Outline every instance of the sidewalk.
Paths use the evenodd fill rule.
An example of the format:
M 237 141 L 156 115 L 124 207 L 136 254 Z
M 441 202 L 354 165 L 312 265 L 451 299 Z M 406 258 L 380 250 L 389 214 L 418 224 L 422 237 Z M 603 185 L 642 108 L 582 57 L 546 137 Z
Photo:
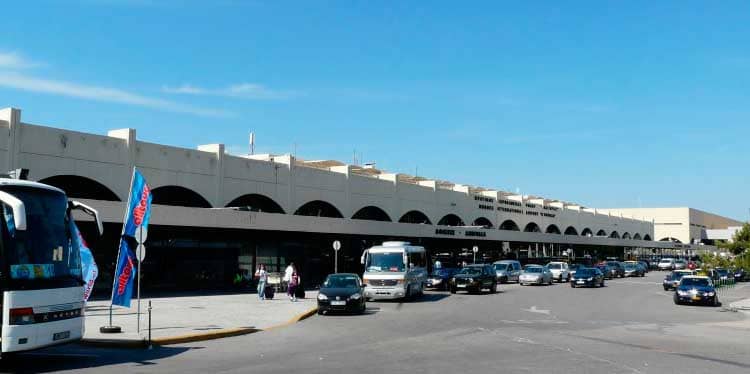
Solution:
M 109 300 L 88 302 L 86 309 L 86 330 L 83 343 L 110 346 L 143 346 L 148 336 L 148 301 L 152 302 L 151 336 L 153 343 L 163 345 L 211 339 L 246 334 L 284 325 L 305 318 L 314 313 L 317 305 L 317 291 L 307 291 L 305 299 L 301 299 L 297 302 L 292 302 L 283 294 L 277 294 L 274 300 L 259 301 L 256 294 L 231 294 L 204 296 L 188 296 L 153 298 L 145 298 L 141 300 L 141 333 L 137 332 L 137 304 L 134 298 L 130 309 L 115 307 L 113 314 L 113 325 L 122 327 L 123 333 L 117 334 L 101 334 L 98 328 L 109 324 Z

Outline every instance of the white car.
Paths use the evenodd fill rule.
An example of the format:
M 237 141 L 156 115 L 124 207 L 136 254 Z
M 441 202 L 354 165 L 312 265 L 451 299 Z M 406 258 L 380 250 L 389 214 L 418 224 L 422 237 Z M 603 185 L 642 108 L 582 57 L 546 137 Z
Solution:
M 662 258 L 659 262 L 657 266 L 659 270 L 665 271 L 666 270 L 675 270 L 675 259 L 671 258 Z
M 569 265 L 565 262 L 550 262 L 545 266 L 553 273 L 553 278 L 559 282 L 568 282 L 570 279 Z

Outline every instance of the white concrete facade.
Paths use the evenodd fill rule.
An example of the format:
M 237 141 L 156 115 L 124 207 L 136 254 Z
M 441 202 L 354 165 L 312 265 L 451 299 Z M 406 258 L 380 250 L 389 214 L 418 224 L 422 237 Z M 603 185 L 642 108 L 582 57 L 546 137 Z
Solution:
M 226 154 L 223 144 L 203 145 L 194 150 L 146 142 L 137 139 L 135 129 L 112 130 L 106 136 L 22 123 L 20 109 L 0 109 L 0 131 L 8 136 L 0 136 L 0 165 L 9 170 L 22 167 L 30 170 L 30 179 L 43 182 L 52 177 L 71 176 L 88 178 L 108 188 L 121 201 L 126 200 L 132 168 L 137 167 L 145 176 L 153 191 L 166 186 L 177 186 L 194 192 L 215 208 L 223 208 L 239 197 L 254 194 L 265 196 L 279 205 L 285 214 L 205 210 L 177 207 L 155 207 L 154 224 L 216 227 L 217 221 L 229 226 L 255 229 L 260 221 L 264 229 L 279 230 L 361 232 L 376 235 L 392 235 L 446 237 L 468 237 L 478 240 L 528 241 L 595 245 L 669 247 L 668 243 L 654 243 L 650 239 L 660 239 L 649 216 L 637 212 L 600 210 L 558 200 L 516 194 L 385 172 L 330 161 L 320 162 L 298 160 L 289 155 L 259 155 L 243 157 Z M 310 201 L 323 201 L 334 207 L 344 218 L 302 217 L 293 214 Z M 387 215 L 389 222 L 376 222 L 351 219 L 361 208 L 376 207 Z M 420 211 L 432 224 L 420 225 L 399 222 L 408 212 Z M 112 210 L 111 220 L 118 220 L 116 212 L 123 203 L 93 201 L 94 206 Z M 448 215 L 456 215 L 465 224 L 454 228 L 436 225 Z M 527 225 L 537 225 L 540 232 L 524 232 Z M 180 217 L 189 210 L 191 217 Z M 248 215 L 255 220 L 241 218 Z
M 677 208 L 639 208 L 611 209 L 605 210 L 612 214 L 616 214 L 637 215 L 654 221 L 654 240 L 661 241 L 671 241 L 689 244 L 695 244 L 699 243 L 703 240 L 711 239 L 707 234 L 707 230 L 724 230 L 730 227 L 737 226 L 742 226 L 743 222 L 692 208 L 684 207 Z

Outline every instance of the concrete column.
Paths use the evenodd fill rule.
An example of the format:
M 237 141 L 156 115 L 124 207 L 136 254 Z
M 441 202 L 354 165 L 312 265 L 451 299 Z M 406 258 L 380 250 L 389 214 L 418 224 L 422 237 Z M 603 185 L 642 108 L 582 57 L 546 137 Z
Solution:
M 125 144 L 128 150 L 128 159 L 127 163 L 128 171 L 131 172 L 136 163 L 137 141 L 136 133 L 136 129 L 128 128 L 124 129 L 120 129 L 108 131 L 107 135 L 111 137 L 125 140 Z
M 18 168 L 19 157 L 18 156 L 20 152 L 20 141 L 21 131 L 20 126 L 21 110 L 14 108 L 7 108 L 0 111 L 0 121 L 8 122 L 8 132 L 7 155 L 4 172 Z
M 340 173 L 345 175 L 346 180 L 344 193 L 346 198 L 345 202 L 345 206 L 341 207 L 343 211 L 345 218 L 350 218 L 355 212 L 353 211 L 351 193 L 351 182 L 350 178 L 352 166 L 350 165 L 346 165 L 342 166 L 336 166 L 329 168 L 333 172 Z
M 215 176 L 215 189 L 213 199 L 212 206 L 217 207 L 223 207 L 224 205 L 223 197 L 224 173 L 225 144 L 209 144 L 207 145 L 202 145 L 198 146 L 198 150 L 215 154 L 217 160 Z

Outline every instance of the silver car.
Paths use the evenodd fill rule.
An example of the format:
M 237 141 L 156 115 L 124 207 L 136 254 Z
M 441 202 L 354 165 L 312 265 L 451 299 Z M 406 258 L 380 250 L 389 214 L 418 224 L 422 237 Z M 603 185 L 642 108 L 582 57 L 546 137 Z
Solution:
M 499 283 L 505 283 L 513 281 L 518 283 L 521 272 L 521 266 L 519 262 L 514 260 L 501 260 L 503 261 L 498 261 L 493 264 L 496 274 L 497 279 Z
M 543 284 L 552 285 L 553 281 L 553 275 L 551 271 L 547 268 L 543 266 L 535 265 L 530 266 L 526 266 L 523 272 L 519 278 L 519 284 L 523 286 L 524 285 L 535 284 L 541 285 Z

